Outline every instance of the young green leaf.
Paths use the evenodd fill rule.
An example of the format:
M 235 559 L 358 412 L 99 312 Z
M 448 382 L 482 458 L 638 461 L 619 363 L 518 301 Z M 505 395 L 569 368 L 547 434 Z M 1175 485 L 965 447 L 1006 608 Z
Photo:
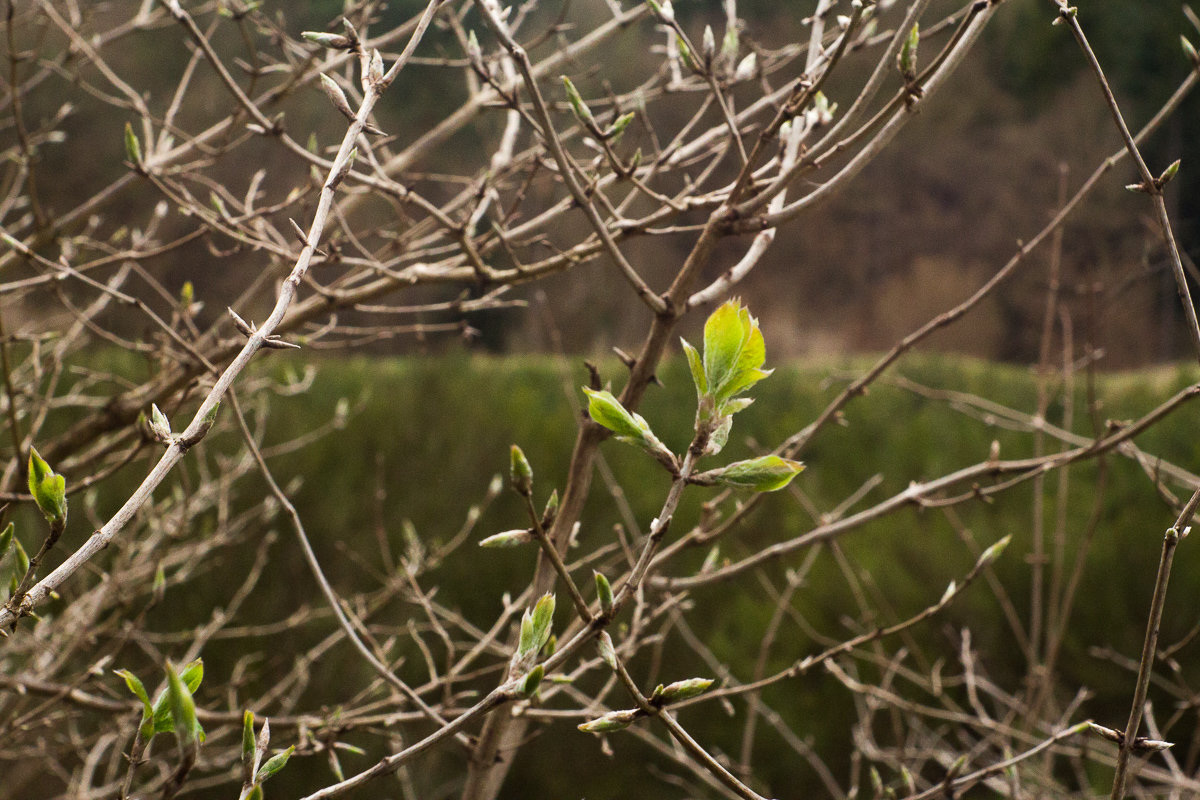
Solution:
M 489 548 L 503 548 L 514 547 L 534 541 L 534 535 L 532 529 L 518 529 L 501 532 L 487 537 L 478 542 L 480 547 Z
M 588 413 L 592 420 L 613 432 L 618 440 L 639 446 L 651 452 L 667 452 L 665 447 L 652 431 L 644 418 L 625 409 L 616 397 L 606 390 L 601 391 L 584 387 L 583 391 L 589 398 Z
M 594 116 L 584 101 L 569 77 L 562 75 L 561 78 L 567 95 L 568 101 L 576 118 L 590 128 L 595 126 Z
M 771 371 L 761 369 L 765 359 L 765 342 L 756 319 L 735 299 L 722 304 L 706 321 L 704 332 L 704 349 L 703 364 L 707 390 L 704 394 L 713 397 L 717 404 L 717 413 L 723 415 L 729 412 L 723 407 L 730 400 L 770 375 Z
M 776 491 L 786 486 L 805 467 L 802 463 L 772 455 L 736 462 L 720 469 L 700 474 L 706 477 L 711 477 L 716 483 L 737 488 L 748 488 L 758 492 Z
M 620 730 L 628 727 L 637 719 L 638 711 L 631 709 L 608 712 L 600 717 L 579 725 L 578 729 L 585 732 L 600 734 Z
M 608 667 L 615 671 L 617 668 L 617 662 L 615 648 L 611 638 L 607 631 L 602 631 L 597 640 L 597 648 L 601 658 Z
M 0 560 L 3 559 L 13 540 L 15 528 L 14 523 L 10 522 L 0 533 Z
M 295 745 L 288 747 L 286 751 L 281 752 L 267 760 L 258 771 L 255 777 L 255 782 L 261 784 L 284 768 L 295 749 Z
M 897 65 L 906 83 L 916 79 L 916 64 L 919 41 L 919 23 L 914 23 L 903 43 L 897 58 Z
M 536 645 L 534 652 L 540 651 L 550 638 L 555 607 L 555 596 L 551 593 L 547 593 L 540 598 L 536 604 L 531 615 Z
M 152 716 L 152 707 L 144 685 L 139 678 L 127 669 L 115 670 L 115 674 L 122 676 L 131 693 L 143 703 L 144 711 L 143 719 Z
M 35 448 L 31 448 L 28 465 L 28 485 L 30 492 L 39 508 L 48 521 L 64 523 L 67 515 L 67 506 L 65 496 L 65 477 L 54 472 L 42 458 Z
M 685 340 L 681 339 L 682 347 L 687 359 L 695 387 L 696 387 L 698 396 L 704 396 L 708 391 L 708 386 L 703 364 L 700 356 L 696 349 Z
M 528 495 L 532 489 L 533 474 L 531 466 L 524 453 L 518 445 L 513 444 L 510 449 L 510 485 L 517 493 L 523 496 Z
M 129 161 L 136 166 L 140 166 L 142 162 L 142 154 L 139 140 L 132 127 L 131 123 L 127 122 L 124 131 L 124 142 L 126 154 Z
M 532 696 L 540 684 L 545 674 L 545 670 L 543 664 L 538 664 L 526 675 L 522 683 L 521 693 L 526 697 Z
M 715 682 L 711 679 L 694 678 L 671 683 L 665 686 L 660 685 L 654 691 L 651 701 L 660 705 L 678 702 L 705 693 Z
M 255 750 L 256 742 L 254 730 L 254 715 L 252 711 L 246 710 L 243 716 L 242 749 L 242 762 L 245 775 L 249 776 L 253 771 L 253 764 L 255 756 Z
M 612 613 L 614 598 L 612 587 L 606 576 L 598 571 L 594 571 L 594 577 L 600 608 L 603 614 L 608 615 Z
M 198 724 L 196 717 L 196 711 L 194 701 L 190 692 L 181 677 L 176 671 L 173 665 L 168 662 L 166 666 L 167 685 L 166 692 L 173 725 L 173 729 L 180 741 L 189 744 L 195 741 Z

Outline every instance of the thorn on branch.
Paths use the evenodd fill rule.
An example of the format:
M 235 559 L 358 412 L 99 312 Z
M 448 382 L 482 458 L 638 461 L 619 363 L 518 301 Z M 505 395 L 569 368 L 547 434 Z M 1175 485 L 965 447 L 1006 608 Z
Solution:
M 283 340 L 277 333 L 263 337 L 261 346 L 266 349 L 301 349 L 299 345 Z M 226 307 L 237 329 L 249 339 L 258 333 L 256 326 L 247 322 L 230 307 Z

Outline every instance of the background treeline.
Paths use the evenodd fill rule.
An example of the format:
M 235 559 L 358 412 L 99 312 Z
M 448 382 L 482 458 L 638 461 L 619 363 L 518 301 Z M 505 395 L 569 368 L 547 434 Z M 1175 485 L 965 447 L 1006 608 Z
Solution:
M 1044 0 L 1009 0 L 976 54 L 952 79 L 953 102 L 930 103 L 850 189 L 780 233 L 779 241 L 740 292 L 774 333 L 775 352 L 784 355 L 838 353 L 882 348 L 974 290 L 1012 254 L 1018 240 L 1038 230 L 1058 203 L 1059 170 L 1070 188 L 1121 144 L 1082 57 Z M 1095 192 L 1067 225 L 1063 262 L 1063 300 L 1079 331 L 1117 367 L 1177 358 L 1185 344 L 1170 270 L 1141 197 L 1120 190 L 1134 172 L 1126 165 L 1123 174 Z M 1136 130 L 1170 94 L 1188 70 L 1178 35 L 1193 28 L 1176 0 L 1082 3 L 1088 26 L 1130 122 Z M 380 125 L 402 145 L 428 130 L 466 99 L 459 46 L 449 30 L 433 30 L 427 50 L 424 55 L 405 71 L 378 111 Z M 72 167 L 40 185 L 44 205 L 93 192 L 122 173 L 120 132 L 126 120 L 74 89 L 66 139 L 44 157 Z M 563 326 L 563 346 L 574 352 L 632 345 L 641 323 L 620 292 L 603 290 L 613 276 L 597 261 L 577 275 L 540 283 Z M 1025 269 L 1001 295 L 987 301 L 970 330 L 940 333 L 933 345 L 995 359 L 1024 360 L 1034 358 L 1046 278 L 1041 262 Z M 1200 172 L 1187 166 L 1200 161 L 1200 98 L 1191 97 L 1143 149 L 1153 169 L 1181 156 L 1185 168 L 1169 187 L 1168 202 L 1184 252 L 1200 253 Z M 256 256 L 214 235 L 170 256 L 167 284 L 192 280 L 213 315 L 241 288 Z M 435 201 L 454 187 L 439 179 L 479 160 L 484 145 L 501 127 L 503 109 L 497 109 L 413 166 L 401 179 Z M 586 97 L 602 99 L 660 69 L 663 54 L 633 47 L 620 38 L 613 46 L 629 50 L 584 58 L 569 70 Z M 169 92 L 188 55 L 187 47 L 163 48 L 173 31 L 148 30 L 132 35 L 121 67 L 139 87 Z M 761 0 L 738 4 L 747 25 L 744 47 L 774 50 L 799 43 L 810 4 Z M 551 346 L 543 318 L 511 311 L 475 315 L 483 346 L 498 352 L 545 350 Z M 331 146 L 342 133 L 314 88 L 289 96 L 279 106 L 290 132 L 315 131 L 314 145 Z M 542 4 L 526 29 L 547 32 L 532 53 L 556 47 L 555 29 L 587 30 L 607 14 L 601 3 Z M 653 286 L 666 279 L 690 246 L 687 234 L 637 239 L 628 253 Z M 272 176 L 306 168 L 293 158 L 252 139 L 240 164 L 216 170 L 213 176 L 239 186 L 247 177 L 223 172 L 268 167 Z M 274 13 L 281 31 L 336 26 L 342 2 L 293 2 Z M 723 30 L 720 1 L 679 0 L 679 15 L 697 35 L 706 21 Z M 362 206 L 355 214 L 398 236 L 408 224 L 403 211 L 381 202 Z M 826 91 L 834 101 L 872 66 L 873 53 L 852 54 Z M 181 125 L 208 118 L 231 102 L 211 73 L 201 68 L 195 79 L 211 87 L 211 107 L 182 110 Z M 685 119 L 688 97 L 654 106 L 655 121 L 668 129 Z M 222 53 L 245 74 L 254 74 L 253 52 L 218 38 Z M 378 13 L 379 28 L 415 14 L 420 2 L 403 0 Z M 122 200 L 137 219 L 154 196 L 127 193 Z M 405 338 L 375 344 L 375 350 L 395 351 L 427 346 Z M 88 6 L 88 14 L 121 14 L 119 3 Z M 223 256 L 220 269 L 192 270 L 216 252 Z M 63 44 L 49 29 L 39 48 L 49 53 Z M 728 257 L 713 262 L 713 275 L 728 266 L 738 245 L 730 244 Z M 649 149 L 645 128 L 635 125 L 629 134 Z M 51 116 L 58 108 L 37 107 L 30 112 Z M 104 221 L 118 234 L 119 220 Z M 946 12 L 956 4 L 933 3 Z

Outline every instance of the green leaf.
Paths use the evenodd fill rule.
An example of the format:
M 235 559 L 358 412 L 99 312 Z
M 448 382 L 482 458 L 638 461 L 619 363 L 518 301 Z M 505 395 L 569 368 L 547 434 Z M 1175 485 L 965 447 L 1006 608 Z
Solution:
M 594 577 L 600 608 L 603 614 L 608 615 L 612 613 L 614 598 L 612 587 L 606 576 L 598 571 L 594 571 Z
M 295 745 L 288 747 L 286 750 L 270 758 L 259 770 L 255 778 L 255 782 L 261 784 L 285 767 L 289 759 L 295 750 Z
M 247 775 L 248 775 L 255 756 L 256 739 L 254 729 L 254 715 L 252 711 L 246 710 L 243 715 L 242 756 L 242 764 L 246 765 Z
M 142 161 L 142 154 L 139 140 L 133 129 L 131 123 L 127 122 L 124 131 L 124 142 L 126 154 L 129 161 L 135 165 L 141 165 Z
M 772 373 L 761 368 L 765 360 L 765 341 L 756 321 L 737 299 L 722 304 L 708 319 L 705 326 L 703 366 L 706 383 L 705 390 L 700 394 L 711 396 L 718 405 L 717 414 L 734 413 L 719 407 Z
M 540 651 L 549 639 L 551 632 L 555 607 L 555 596 L 551 593 L 547 593 L 540 598 L 533 609 L 532 618 L 535 640 L 537 644 L 535 651 Z
M 526 675 L 522 683 L 521 691 L 524 696 L 528 697 L 532 696 L 540 684 L 545 674 L 545 670 L 543 664 L 538 664 Z
M 167 685 L 166 692 L 174 731 L 181 742 L 190 743 L 195 741 L 198 725 L 195 706 L 192 696 L 180 674 L 176 672 L 174 666 L 168 662 L 166 666 Z
M 572 82 L 566 75 L 560 76 L 565 88 L 568 100 L 572 108 L 574 115 L 582 122 L 591 127 L 595 126 L 594 116 L 582 98 L 580 94 Z
M 775 491 L 784 487 L 805 467 L 802 463 L 772 455 L 736 462 L 725 467 L 707 474 L 712 476 L 716 483 L 739 488 L 747 488 L 760 492 Z
M 28 555 L 19 539 L 14 536 L 16 563 L 17 569 L 14 578 L 23 577 L 27 574 L 30 566 L 30 560 Z
M 31 448 L 28 465 L 28 484 L 30 492 L 46 519 L 50 521 L 65 522 L 67 511 L 65 495 L 65 480 L 63 476 L 56 474 L 42 458 L 35 448 Z
M 147 691 L 139 678 L 127 669 L 113 671 L 118 675 L 122 676 L 131 693 L 143 703 L 143 721 L 152 717 L 152 708 Z
M 0 533 L 0 560 L 3 559 L 13 540 L 15 528 L 14 523 L 10 522 Z
M 241 796 L 240 800 L 264 800 L 264 792 L 260 784 L 254 784 Z
M 914 23 L 902 46 L 897 58 L 897 65 L 902 75 L 906 81 L 914 80 L 916 76 L 916 63 L 919 40 L 919 23 Z
M 639 446 L 650 451 L 665 452 L 666 448 L 653 433 L 644 418 L 625 409 L 618 399 L 606 390 L 600 391 L 584 387 L 583 390 L 589 399 L 588 413 L 592 420 L 613 432 L 618 440 Z
M 682 347 L 686 356 L 698 396 L 702 396 L 706 394 L 708 390 L 708 386 L 704 370 L 704 367 L 699 354 L 686 340 L 681 339 Z
M 176 732 L 174 712 L 170 694 L 170 681 L 168 686 L 156 697 L 153 708 L 153 733 Z M 178 673 L 177 677 L 189 696 L 197 690 L 203 678 L 203 659 L 196 659 L 188 664 Z M 203 729 L 196 720 L 193 730 L 193 734 L 198 735 L 201 741 L 205 739 Z

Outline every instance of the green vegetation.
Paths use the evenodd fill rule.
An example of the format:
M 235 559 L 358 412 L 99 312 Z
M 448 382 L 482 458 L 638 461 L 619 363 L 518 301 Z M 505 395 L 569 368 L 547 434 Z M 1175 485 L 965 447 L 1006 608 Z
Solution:
M 539 508 L 566 467 L 578 413 L 565 393 L 586 380 L 580 366 L 532 358 L 498 360 L 461 357 L 457 364 L 421 359 L 332 361 L 321 365 L 310 392 L 273 403 L 267 442 L 320 426 L 345 398 L 350 408 L 347 425 L 274 464 L 282 483 L 306 477 L 291 493 L 332 581 L 368 591 L 384 566 L 348 560 L 347 552 L 369 553 L 381 534 L 394 554 L 405 552 L 407 519 L 426 552 L 435 552 L 462 529 L 465 503 L 483 497 L 492 476 L 508 474 L 511 443 L 519 442 L 536 472 Z M 939 509 L 913 509 L 852 531 L 818 554 L 792 604 L 811 632 L 788 623 L 767 666 L 768 673 L 822 649 L 818 636 L 845 637 L 848 614 L 868 602 L 863 618 L 887 625 L 934 603 L 951 580 L 960 580 L 983 548 L 1011 533 L 1015 543 L 995 567 L 1019 616 L 1027 618 L 1033 487 L 1028 481 L 986 502 L 972 500 L 952 508 L 963 535 Z M 768 498 L 718 556 L 729 559 L 813 528 L 808 506 L 820 514 L 830 511 L 878 472 L 885 477 L 850 513 L 902 491 L 907 484 L 986 460 L 995 440 L 1004 459 L 1031 456 L 1028 434 L 1010 432 L 886 382 L 872 388 L 870 402 L 850 403 L 842 425 L 827 428 L 802 455 L 809 467 L 790 487 Z M 1107 643 L 1125 657 L 1137 655 L 1162 532 L 1172 516 L 1138 466 L 1114 454 L 1101 467 L 1091 460 L 1070 469 L 1071 509 L 1090 509 L 1104 468 L 1101 507 L 1060 665 L 1060 692 L 1095 691 L 1080 713 L 1115 722 L 1126 713 L 1129 675 L 1080 643 Z M 520 499 L 505 491 L 484 510 L 468 541 L 433 573 L 440 599 L 483 627 L 495 619 L 503 592 L 517 592 L 529 581 L 533 549 L 476 550 L 478 539 L 523 524 Z M 756 388 L 756 402 L 742 413 L 721 459 L 759 455 L 758 443 L 779 442 L 811 421 L 844 383 L 870 363 L 860 357 L 837 364 L 788 364 Z M 908 643 L 921 657 L 956 651 L 955 636 L 967 620 L 992 620 L 976 627 L 976 643 L 1000 682 L 1024 674 L 1024 662 L 992 591 L 980 580 L 942 614 L 910 633 Z M 735 594 L 722 585 L 693 592 L 705 628 L 694 631 L 740 679 L 747 679 L 774 602 L 751 581 L 741 581 Z M 838 740 L 851 709 L 848 693 L 820 669 L 767 690 L 789 722 L 837 766 L 851 742 Z M 924 386 L 975 394 L 1028 413 L 1035 407 L 1036 385 L 1028 370 L 960 358 L 916 357 L 895 373 Z M 1099 377 L 1100 421 L 1134 419 L 1197 378 L 1194 369 L 1162 368 Z M 667 363 L 641 410 L 667 446 L 679 450 L 690 440 L 696 393 L 684 359 Z M 668 476 L 638 449 L 611 442 L 603 451 L 640 525 L 648 526 L 668 487 Z M 309 577 L 293 547 L 278 547 L 263 580 L 291 582 L 289 591 L 255 605 L 253 615 L 265 621 L 282 618 Z M 1186 431 L 1195 411 L 1186 406 L 1137 443 L 1163 459 L 1194 464 L 1198 447 Z M 551 775 L 519 760 L 512 787 L 537 785 L 537 797 L 587 784 L 590 798 L 604 796 L 603 760 L 588 760 L 591 775 Z M 622 518 L 610 493 L 600 487 L 585 510 L 580 538 L 610 540 Z M 326 681 L 343 682 L 368 675 L 347 648 L 312 666 Z M 696 732 L 726 751 L 736 751 L 738 726 L 723 727 L 720 713 L 688 717 Z M 713 488 L 689 488 L 667 541 L 687 531 Z M 784 759 L 761 758 L 771 782 L 806 780 L 807 771 Z M 1162 639 L 1168 646 L 1188 633 L 1195 614 L 1168 612 Z M 1174 597 L 1197 596 L 1200 572 L 1179 568 L 1170 589 Z M 583 744 L 554 736 L 538 745 L 538 764 L 552 752 L 564 758 Z M 372 623 L 401 629 L 412 611 L 397 605 L 375 611 Z M 664 677 L 705 671 L 676 651 L 660 667 Z M 1089 521 L 1073 515 L 1067 522 L 1067 557 L 1073 559 Z M 669 575 L 692 574 L 709 553 L 696 551 L 667 569 Z M 1081 374 L 1074 411 L 1081 433 L 1091 426 Z M 775 579 L 806 562 L 803 551 L 766 568 Z M 1053 521 L 1056 477 L 1047 482 L 1047 518 Z M 844 557 L 857 580 L 870 579 L 852 588 L 837 563 Z M 425 667 L 415 651 L 407 667 L 418 681 Z M 620 363 L 603 364 L 603 377 L 619 382 Z M 1051 422 L 1062 416 L 1061 401 L 1048 411 Z M 298 764 L 297 775 L 322 766 Z

